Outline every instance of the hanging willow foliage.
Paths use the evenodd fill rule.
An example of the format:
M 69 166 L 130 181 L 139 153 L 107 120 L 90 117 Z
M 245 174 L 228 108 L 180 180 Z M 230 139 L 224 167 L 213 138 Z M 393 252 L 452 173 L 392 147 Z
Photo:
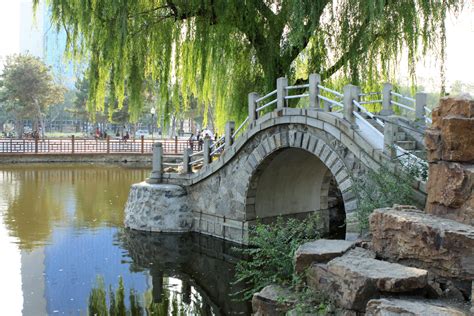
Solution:
M 325 79 L 339 73 L 354 82 L 372 82 L 377 79 L 388 78 L 396 71 L 396 64 L 403 51 L 408 52 L 410 72 L 413 76 L 418 53 L 434 52 L 442 59 L 445 40 L 444 19 L 447 11 L 459 11 L 463 4 L 462 0 L 188 0 L 47 0 L 50 6 L 53 20 L 57 27 L 66 29 L 68 51 L 75 57 L 87 57 L 90 64 L 88 77 L 90 82 L 89 110 L 101 109 L 109 87 L 111 96 L 118 100 L 118 107 L 122 106 L 126 90 L 129 98 L 131 117 L 136 119 L 142 107 L 142 93 L 146 88 L 146 82 L 158 82 L 161 111 L 186 111 L 192 99 L 197 99 L 205 115 L 213 108 L 218 126 L 230 118 L 240 120 L 245 114 L 247 95 L 250 91 L 264 92 L 274 88 L 276 77 L 287 75 L 294 81 L 300 73 L 319 72 Z M 33 0 L 36 6 L 39 0 Z

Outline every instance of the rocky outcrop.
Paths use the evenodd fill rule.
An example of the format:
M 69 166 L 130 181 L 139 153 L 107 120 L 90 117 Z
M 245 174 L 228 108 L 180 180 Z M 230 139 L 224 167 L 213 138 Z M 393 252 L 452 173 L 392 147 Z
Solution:
M 427 269 L 437 275 L 442 277 L 472 280 L 474 276 L 474 227 L 454 221 L 433 216 L 414 209 L 398 206 L 394 208 L 376 209 L 370 217 L 370 224 L 373 248 L 380 257 L 393 261 L 399 262 Z
M 433 125 L 426 131 L 425 142 L 428 154 L 428 159 L 430 163 L 427 187 L 428 198 L 426 208 L 428 213 L 455 220 L 467 224 L 474 225 L 474 195 L 472 194 L 474 186 L 474 100 L 467 96 L 456 98 L 442 98 L 439 105 L 433 112 Z
M 142 183 L 134 184 L 131 188 L 125 210 L 125 226 L 134 229 L 149 231 L 168 232 L 187 232 L 191 231 L 193 220 L 192 212 L 188 206 L 186 191 L 183 187 L 177 185 L 165 184 L 150 184 L 142 181 Z
M 287 289 L 277 285 L 268 285 L 259 292 L 254 294 L 252 300 L 252 308 L 255 316 L 265 316 L 270 315 L 275 316 L 284 315 L 292 308 L 296 301 L 292 292 Z
M 389 298 L 391 299 L 375 299 L 368 302 L 366 310 L 366 316 L 394 316 L 398 315 L 415 316 L 423 316 L 427 315 L 434 316 L 463 316 L 468 314 L 460 309 L 449 306 L 442 302 L 433 302 L 426 300 L 419 300 L 395 299 Z
M 384 293 L 410 293 L 416 290 L 424 289 L 427 285 L 427 271 L 421 269 L 406 267 L 401 265 L 349 254 L 334 259 L 325 264 L 313 264 L 308 271 L 307 280 L 310 287 L 317 291 L 325 293 L 330 297 L 337 307 L 355 311 L 364 312 L 368 301 L 373 298 L 377 298 Z
M 325 263 L 343 254 L 354 246 L 354 242 L 343 240 L 335 240 L 322 239 L 311 242 L 308 242 L 302 245 L 296 250 L 295 255 L 295 270 L 297 273 L 301 273 L 305 271 L 312 263 Z

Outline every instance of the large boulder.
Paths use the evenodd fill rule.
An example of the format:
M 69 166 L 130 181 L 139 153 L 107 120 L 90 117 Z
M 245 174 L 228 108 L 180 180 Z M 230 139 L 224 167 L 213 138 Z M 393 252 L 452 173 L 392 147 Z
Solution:
M 433 302 L 425 300 L 413 300 L 401 299 L 387 298 L 385 299 L 375 299 L 368 302 L 366 310 L 366 316 L 394 316 L 398 315 L 407 316 L 423 316 L 427 315 L 432 316 L 461 316 L 468 315 L 467 313 L 458 308 L 449 306 L 442 302 Z
M 474 280 L 474 227 L 451 220 L 441 218 L 412 209 L 408 209 L 401 206 L 395 206 L 395 208 L 376 209 L 370 217 L 370 229 L 372 233 L 372 245 L 378 256 L 389 260 L 427 269 L 439 276 L 464 280 Z
M 334 259 L 326 264 L 313 264 L 308 271 L 308 283 L 310 287 L 319 292 L 326 293 L 337 306 L 345 309 L 364 312 L 366 307 L 367 302 L 371 299 L 380 297 L 383 293 L 410 293 L 416 290 L 424 289 L 427 285 L 427 271 L 421 269 L 413 268 L 352 254 L 348 254 Z
M 276 285 L 268 285 L 259 292 L 255 293 L 252 298 L 252 309 L 255 316 L 266 316 L 270 315 L 274 316 L 285 315 L 293 307 L 296 302 L 294 296 L 290 290 L 286 288 Z
M 342 255 L 354 246 L 354 242 L 343 240 L 338 240 L 320 239 L 315 241 L 305 243 L 298 248 L 295 253 L 295 270 L 297 273 L 301 273 L 305 271 L 313 262 L 318 263 L 325 263 L 337 257 Z

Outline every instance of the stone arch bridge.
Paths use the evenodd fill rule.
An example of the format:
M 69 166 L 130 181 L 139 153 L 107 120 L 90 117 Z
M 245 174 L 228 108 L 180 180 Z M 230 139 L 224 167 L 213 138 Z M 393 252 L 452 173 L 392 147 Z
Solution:
M 393 161 L 405 163 L 407 159 L 422 164 L 423 160 L 417 156 L 425 123 L 430 120 L 426 115 L 426 97 L 418 93 L 415 100 L 394 92 L 391 85 L 386 84 L 382 93 L 362 94 L 357 86 L 347 85 L 342 94 L 322 86 L 318 75 L 311 75 L 308 85 L 288 86 L 286 78 L 280 78 L 277 82 L 277 89 L 261 98 L 255 93 L 249 94 L 249 115 L 236 130 L 233 122 L 227 122 L 225 136 L 213 143 L 206 139 L 201 151 L 194 152 L 188 148 L 179 164 L 163 164 L 161 143 L 154 144 L 153 172 L 147 181 L 132 186 L 126 208 L 126 226 L 134 229 L 167 232 L 179 232 L 194 231 L 241 243 L 246 243 L 248 229 L 257 219 L 267 221 L 279 216 L 301 217 L 316 211 L 321 215 L 322 230 L 343 237 L 346 231 L 345 223 L 353 222 L 357 201 L 354 191 L 354 181 L 369 169 L 377 169 L 383 163 L 388 163 L 395 168 L 402 168 Z M 397 107 L 408 106 L 401 99 L 412 100 L 414 117 L 393 114 L 403 114 Z M 420 181 L 414 185 L 414 194 L 420 201 L 424 201 L 425 191 L 424 183 Z M 382 103 L 380 116 L 369 111 L 368 104 Z M 172 166 L 179 172 L 165 172 Z

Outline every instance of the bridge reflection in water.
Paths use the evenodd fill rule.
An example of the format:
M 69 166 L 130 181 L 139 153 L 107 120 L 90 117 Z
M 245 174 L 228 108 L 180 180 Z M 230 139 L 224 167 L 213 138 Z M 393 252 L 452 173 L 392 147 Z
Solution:
M 236 244 L 231 243 L 215 238 L 193 233 L 187 234 L 159 234 L 128 230 L 124 230 L 119 233 L 118 239 L 122 248 L 127 251 L 126 256 L 130 257 L 131 270 L 135 272 L 147 271 L 151 277 L 153 302 L 160 303 L 170 298 L 166 295 L 178 295 L 178 301 L 190 309 L 195 308 L 195 305 L 200 305 L 199 313 L 203 315 L 249 315 L 251 311 L 250 303 L 237 301 L 238 300 L 230 295 L 242 289 L 242 285 L 233 285 L 235 265 L 239 259 L 239 252 L 235 249 Z

